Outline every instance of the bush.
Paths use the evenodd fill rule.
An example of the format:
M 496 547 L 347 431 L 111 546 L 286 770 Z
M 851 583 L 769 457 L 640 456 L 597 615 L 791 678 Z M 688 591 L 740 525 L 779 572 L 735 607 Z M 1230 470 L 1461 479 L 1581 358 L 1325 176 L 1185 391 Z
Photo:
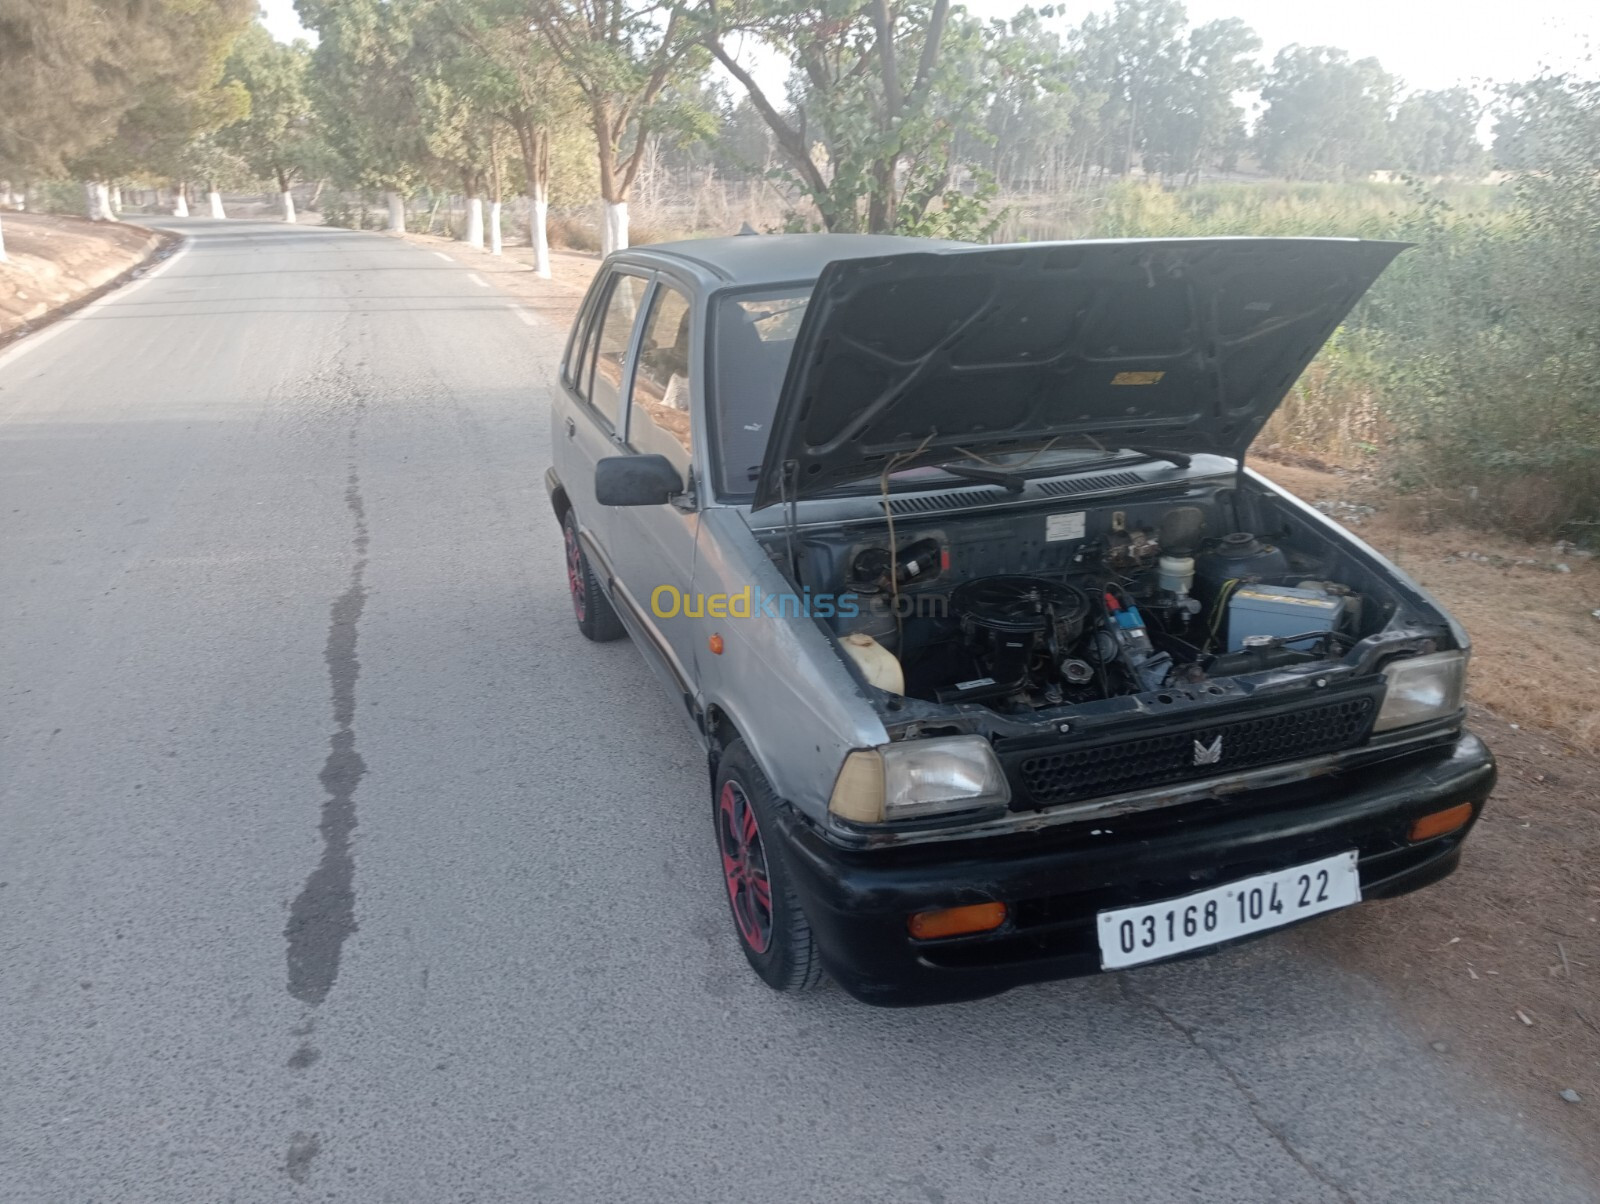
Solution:
M 552 245 L 579 251 L 598 252 L 601 246 L 599 230 L 591 223 L 569 215 L 559 215 L 552 213 L 547 220 L 547 236 Z
M 1370 339 L 1360 331 L 1341 326 L 1296 383 L 1256 440 L 1256 448 L 1273 453 L 1291 453 L 1295 458 L 1350 466 L 1377 453 L 1390 426 L 1379 398 L 1385 369 L 1371 354 Z

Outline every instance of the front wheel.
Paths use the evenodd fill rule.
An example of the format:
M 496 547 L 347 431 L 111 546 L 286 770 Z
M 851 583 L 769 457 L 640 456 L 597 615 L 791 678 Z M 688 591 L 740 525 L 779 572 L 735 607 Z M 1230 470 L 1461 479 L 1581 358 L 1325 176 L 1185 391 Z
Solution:
M 581 633 L 591 641 L 602 642 L 614 640 L 625 634 L 625 630 L 609 600 L 602 591 L 580 542 L 575 511 L 569 508 L 562 520 L 567 577 L 574 615 Z
M 776 796 L 742 740 L 729 746 L 720 761 L 713 796 L 715 826 L 725 887 L 738 940 L 752 968 L 772 988 L 782 991 L 804 990 L 819 983 L 824 973 L 810 927 L 791 885 L 788 869 L 777 841 Z

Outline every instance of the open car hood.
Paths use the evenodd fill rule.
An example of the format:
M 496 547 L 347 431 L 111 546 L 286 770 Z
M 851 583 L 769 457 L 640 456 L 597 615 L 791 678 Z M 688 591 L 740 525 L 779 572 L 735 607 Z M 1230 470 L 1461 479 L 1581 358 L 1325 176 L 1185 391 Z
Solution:
M 1305 367 L 1364 292 L 1407 243 L 1318 238 L 1217 238 L 1095 241 L 966 248 L 834 261 L 819 276 L 794 346 L 753 497 L 753 510 L 879 476 L 893 457 L 897 469 L 960 459 L 960 449 L 986 455 L 1036 448 L 1054 438 L 1059 446 L 1146 447 L 1240 458 Z

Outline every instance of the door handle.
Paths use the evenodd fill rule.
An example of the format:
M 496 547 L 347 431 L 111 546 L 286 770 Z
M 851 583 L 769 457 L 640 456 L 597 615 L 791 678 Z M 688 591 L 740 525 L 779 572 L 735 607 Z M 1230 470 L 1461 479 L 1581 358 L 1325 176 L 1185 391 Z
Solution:
M 574 438 L 576 433 L 576 428 L 574 420 L 569 417 L 565 419 L 566 434 L 568 438 Z

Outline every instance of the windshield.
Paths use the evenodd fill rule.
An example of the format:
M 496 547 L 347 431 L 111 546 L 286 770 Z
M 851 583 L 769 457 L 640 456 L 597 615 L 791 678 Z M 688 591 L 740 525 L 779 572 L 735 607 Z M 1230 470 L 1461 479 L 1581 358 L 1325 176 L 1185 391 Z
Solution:
M 716 451 L 716 484 L 719 495 L 736 499 L 751 495 L 765 453 L 777 401 L 813 286 L 808 285 L 779 291 L 742 293 L 722 298 L 715 307 L 712 384 L 709 400 Z M 1118 456 L 1116 447 L 1083 446 L 1079 436 L 1075 446 L 1062 446 L 1063 440 L 1054 439 L 1032 449 L 975 456 L 959 448 L 951 448 L 948 462 L 1033 477 L 1069 471 Z M 890 489 L 914 489 L 961 478 L 959 474 L 931 465 L 892 472 L 887 483 Z M 854 490 L 858 482 L 842 487 Z
M 722 299 L 716 306 L 714 321 L 712 387 L 709 398 L 717 447 L 717 487 L 722 495 L 749 496 L 766 448 L 773 414 L 812 286 L 808 285 L 777 292 L 740 294 Z

